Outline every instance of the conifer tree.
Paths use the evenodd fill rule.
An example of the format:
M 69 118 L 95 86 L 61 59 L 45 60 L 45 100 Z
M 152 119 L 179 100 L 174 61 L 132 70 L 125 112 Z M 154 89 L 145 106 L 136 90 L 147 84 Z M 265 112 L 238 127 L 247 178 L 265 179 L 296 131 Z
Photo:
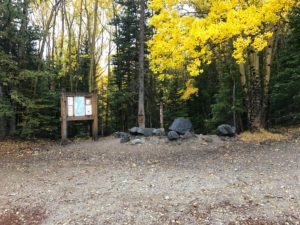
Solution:
M 288 36 L 285 44 L 281 44 L 281 49 L 283 49 L 279 55 L 274 67 L 273 68 L 274 77 L 272 79 L 271 91 L 270 106 L 270 118 L 269 122 L 272 124 L 294 124 L 300 122 L 300 65 L 300 8 L 297 8 L 290 14 Z

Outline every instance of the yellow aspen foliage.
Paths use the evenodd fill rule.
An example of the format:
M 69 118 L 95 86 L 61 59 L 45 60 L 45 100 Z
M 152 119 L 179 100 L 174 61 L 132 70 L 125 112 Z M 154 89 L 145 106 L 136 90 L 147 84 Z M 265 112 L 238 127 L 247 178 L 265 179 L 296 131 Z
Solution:
M 150 24 L 155 28 L 155 33 L 152 39 L 148 43 L 150 50 L 150 67 L 155 73 L 162 74 L 166 73 L 166 71 L 184 69 L 188 72 L 191 77 L 197 76 L 203 71 L 201 67 L 205 64 L 209 64 L 214 56 L 213 46 L 220 46 L 230 40 L 233 42 L 234 50 L 232 54 L 238 64 L 245 62 L 249 50 L 262 51 L 268 44 L 268 40 L 273 34 L 274 30 L 287 16 L 290 10 L 297 5 L 298 0 L 195 0 L 150 0 L 149 7 L 156 12 L 150 20 Z M 190 80 L 186 82 L 187 91 L 183 92 L 183 99 L 188 99 L 190 95 L 198 92 L 192 88 L 192 83 Z
M 180 90 L 180 94 L 182 94 L 181 98 L 182 100 L 186 100 L 190 98 L 190 96 L 198 92 L 198 88 L 194 87 L 193 82 L 195 81 L 191 79 L 189 79 L 186 83 L 186 89 L 181 91 Z

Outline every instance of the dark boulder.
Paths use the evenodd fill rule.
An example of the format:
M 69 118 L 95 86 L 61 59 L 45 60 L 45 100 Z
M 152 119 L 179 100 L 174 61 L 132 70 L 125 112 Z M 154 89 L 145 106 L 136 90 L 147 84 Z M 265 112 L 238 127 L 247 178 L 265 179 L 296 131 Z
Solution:
M 136 127 L 132 127 L 134 128 L 129 129 L 129 133 L 133 135 L 144 135 L 144 128 Z
M 138 127 L 134 127 L 128 130 L 130 134 L 134 135 L 138 135 L 139 128 Z
M 129 128 L 129 133 L 133 135 L 143 135 L 147 137 L 152 136 L 152 131 L 153 133 L 154 128 L 144 128 L 134 127 L 130 129 Z
M 173 131 L 169 131 L 167 136 L 169 140 L 176 140 L 180 138 L 179 134 L 177 132 Z
M 154 128 L 142 128 L 142 132 L 145 137 L 148 137 L 153 135 L 153 132 Z
M 235 136 L 236 132 L 236 128 L 227 124 L 223 124 L 217 127 L 217 131 L 218 135 L 222 136 L 226 136 L 231 137 Z
M 192 124 L 190 120 L 182 117 L 178 117 L 180 118 L 176 118 L 173 122 L 169 128 L 169 130 L 174 131 L 175 131 L 180 134 L 184 134 L 189 131 L 191 131 L 192 127 Z

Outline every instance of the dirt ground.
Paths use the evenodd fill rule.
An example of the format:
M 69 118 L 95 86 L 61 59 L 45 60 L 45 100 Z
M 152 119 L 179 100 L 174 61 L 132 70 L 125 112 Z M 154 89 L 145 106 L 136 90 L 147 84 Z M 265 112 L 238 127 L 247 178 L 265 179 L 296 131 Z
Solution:
M 266 142 L 258 144 L 243 143 L 239 138 L 221 139 L 215 136 L 204 139 L 199 136 L 179 143 L 168 142 L 164 139 L 150 138 L 142 145 L 121 144 L 118 139 L 110 137 L 94 142 L 87 140 L 73 143 L 67 146 L 46 142 L 29 143 L 17 142 L 0 142 L 0 225 L 23 224 L 33 225 L 42 224 L 49 225 L 76 224 L 80 225 L 95 224 L 135 224 L 139 225 L 160 224 L 195 224 L 228 225 L 239 224 L 243 225 L 284 224 L 300 224 L 300 139 L 296 138 L 278 142 Z

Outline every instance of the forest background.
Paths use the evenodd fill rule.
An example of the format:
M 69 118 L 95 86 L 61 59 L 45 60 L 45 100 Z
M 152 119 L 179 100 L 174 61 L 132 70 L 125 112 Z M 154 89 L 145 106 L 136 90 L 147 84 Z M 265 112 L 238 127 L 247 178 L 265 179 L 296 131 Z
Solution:
M 14 137 L 29 138 L 60 138 L 60 94 L 63 89 L 72 92 L 98 92 L 99 122 L 99 134 L 104 136 L 116 131 L 124 131 L 135 126 L 160 127 L 159 113 L 160 103 L 164 103 L 164 124 L 165 128 L 177 117 L 186 117 L 191 119 L 196 133 L 213 133 L 218 125 L 226 123 L 236 126 L 239 131 L 298 124 L 300 119 L 300 10 L 297 1 L 289 0 L 273 1 L 215 0 L 181 1 L 153 0 L 148 2 L 143 0 L 80 0 L 76 1 L 58 0 L 0 0 L 0 138 Z M 74 122 L 69 124 L 69 136 L 85 135 L 90 132 L 88 122 Z

